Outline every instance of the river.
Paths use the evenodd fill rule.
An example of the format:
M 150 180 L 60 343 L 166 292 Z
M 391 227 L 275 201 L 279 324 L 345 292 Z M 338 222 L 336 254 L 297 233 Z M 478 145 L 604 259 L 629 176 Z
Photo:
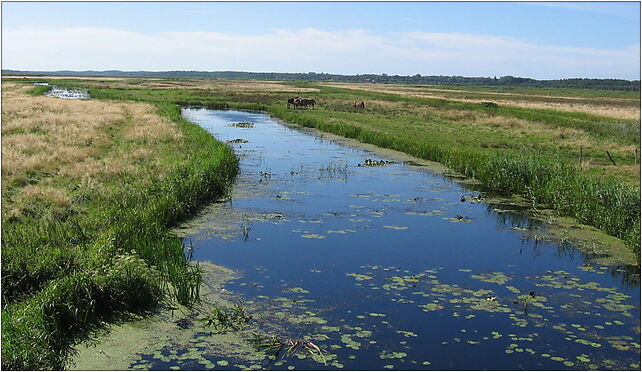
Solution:
M 240 159 L 241 170 L 230 199 L 216 203 L 182 229 L 193 260 L 208 261 L 239 271 L 238 279 L 224 283 L 225 291 L 244 300 L 250 311 L 270 313 L 253 319 L 255 328 L 273 336 L 311 341 L 323 350 L 322 358 L 302 349 L 289 357 L 277 358 L 222 355 L 209 347 L 207 327 L 180 343 L 168 343 L 154 353 L 142 354 L 132 368 L 159 369 L 214 369 L 484 370 L 640 369 L 640 303 L 639 268 L 592 262 L 570 244 L 539 238 L 546 235 L 546 224 L 531 218 L 521 207 L 491 203 L 484 195 L 431 169 L 393 157 L 383 157 L 363 148 L 349 146 L 326 135 L 284 124 L 265 114 L 237 111 L 217 111 L 199 108 L 185 108 L 184 117 L 202 126 L 222 141 L 230 141 Z M 260 322 L 271 322 L 269 329 Z

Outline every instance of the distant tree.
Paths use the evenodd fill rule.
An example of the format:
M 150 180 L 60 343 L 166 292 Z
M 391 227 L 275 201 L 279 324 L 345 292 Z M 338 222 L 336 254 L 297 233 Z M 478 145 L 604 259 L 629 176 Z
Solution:
M 2 75 L 63 75 L 84 76 L 147 77 L 182 78 L 214 78 L 239 79 L 290 80 L 300 80 L 319 81 L 328 80 L 348 82 L 375 82 L 411 84 L 452 85 L 503 86 L 553 88 L 596 89 L 607 90 L 640 91 L 640 81 L 638 80 L 576 78 L 553 80 L 539 80 L 516 77 L 509 75 L 498 78 L 481 77 L 445 76 L 423 76 L 419 74 L 412 76 L 388 75 L 384 73 L 380 75 L 370 74 L 344 75 L 312 72 L 304 73 L 263 73 L 228 71 L 172 71 L 158 72 L 140 71 L 126 72 L 114 70 L 108 71 L 56 71 L 52 72 L 36 71 L 2 70 Z

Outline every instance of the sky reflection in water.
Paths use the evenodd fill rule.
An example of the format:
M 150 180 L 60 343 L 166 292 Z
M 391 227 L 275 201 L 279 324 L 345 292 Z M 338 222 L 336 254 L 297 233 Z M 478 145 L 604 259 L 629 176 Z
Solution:
M 249 142 L 232 144 L 242 161 L 232 200 L 219 205 L 215 215 L 202 217 L 194 233 L 186 238 L 194 249 L 194 257 L 243 271 L 243 279 L 227 284 L 228 289 L 256 302 L 295 300 L 305 304 L 287 310 L 301 313 L 297 324 L 288 326 L 289 336 L 312 338 L 333 357 L 323 365 L 311 359 L 292 357 L 282 363 L 261 365 L 268 369 L 371 369 L 639 369 L 640 349 L 640 300 L 638 283 L 623 283 L 623 273 L 608 267 L 586 266 L 581 254 L 546 242 L 527 240 L 514 228 L 530 224 L 521 213 L 499 213 L 486 203 L 470 203 L 470 195 L 479 195 L 443 177 L 401 164 L 373 167 L 357 166 L 367 159 L 380 159 L 373 154 L 336 143 L 284 125 L 263 114 L 186 108 L 183 115 L 207 129 L 221 140 L 245 139 Z M 232 361 L 222 369 L 238 369 L 248 364 Z M 201 364 L 180 364 L 181 369 L 202 369 Z M 230 126 L 239 122 L 252 122 L 252 129 Z M 223 229 L 219 221 L 227 215 L 231 216 Z M 154 363 L 152 368 L 167 368 L 170 364 Z

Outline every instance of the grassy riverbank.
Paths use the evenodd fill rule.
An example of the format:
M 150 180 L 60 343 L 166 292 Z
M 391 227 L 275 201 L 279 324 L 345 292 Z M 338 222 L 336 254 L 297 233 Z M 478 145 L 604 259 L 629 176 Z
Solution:
M 565 162 L 560 158 L 547 158 L 541 155 L 529 154 L 510 156 L 448 146 L 430 141 L 401 129 L 384 125 L 359 126 L 340 123 L 333 123 L 314 118 L 308 113 L 302 114 L 271 106 L 270 113 L 286 121 L 332 133 L 382 147 L 401 151 L 420 158 L 439 162 L 452 169 L 481 182 L 488 191 L 527 196 L 534 208 L 539 205 L 544 205 L 563 215 L 573 217 L 582 223 L 592 225 L 611 235 L 622 239 L 635 251 L 639 254 L 640 246 L 640 196 L 638 191 L 624 182 L 611 177 L 600 178 L 585 174 L 578 165 Z
M 208 106 L 215 108 L 233 107 L 266 111 L 286 121 L 408 153 L 421 158 L 440 162 L 454 170 L 481 181 L 488 190 L 509 194 L 518 194 L 528 197 L 534 206 L 544 205 L 624 240 L 638 255 L 640 248 L 640 176 L 639 153 L 640 142 L 639 93 L 590 90 L 518 89 L 488 89 L 464 87 L 405 86 L 384 84 L 351 84 L 291 82 L 202 80 L 135 79 L 95 80 L 64 80 L 63 85 L 85 85 L 94 97 L 149 102 L 159 101 Z M 289 110 L 285 108 L 286 98 L 299 95 L 315 97 L 319 103 L 315 110 Z M 366 100 L 366 109 L 358 110 L 352 106 L 353 100 Z
M 623 239 L 638 255 L 640 250 L 640 218 L 639 165 L 634 157 L 639 146 L 639 121 L 629 121 L 596 116 L 592 114 L 525 108 L 513 106 L 507 107 L 449 101 L 438 99 L 397 96 L 387 100 L 378 92 L 362 91 L 360 95 L 371 98 L 370 109 L 360 111 L 349 107 L 349 103 L 330 100 L 318 110 L 288 110 L 275 104 L 267 108 L 272 114 L 286 121 L 404 152 L 420 158 L 439 162 L 452 169 L 481 182 L 488 191 L 527 196 L 534 206 L 543 205 L 562 215 L 574 217 L 580 222 L 594 226 L 611 235 Z M 606 156 L 617 156 L 620 166 L 612 166 L 604 162 Z M 583 159 L 578 159 L 579 150 Z M 594 161 L 597 157 L 604 161 Z
M 104 322 L 130 312 L 144 312 L 159 302 L 187 304 L 197 301 L 200 278 L 198 267 L 186 261 L 181 241 L 168 231 L 168 227 L 191 213 L 205 202 L 223 194 L 236 175 L 238 164 L 232 151 L 198 126 L 181 119 L 179 107 L 169 102 L 138 103 L 64 100 L 30 95 L 32 87 L 3 82 L 2 203 L 2 369 L 63 369 L 75 342 L 86 337 Z

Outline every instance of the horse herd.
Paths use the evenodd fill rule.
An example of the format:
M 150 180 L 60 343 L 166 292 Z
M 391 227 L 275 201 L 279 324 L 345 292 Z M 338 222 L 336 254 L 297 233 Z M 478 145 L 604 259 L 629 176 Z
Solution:
M 298 97 L 296 98 L 289 98 L 287 102 L 287 107 L 289 108 L 291 104 L 293 105 L 295 109 L 299 107 L 301 107 L 305 108 L 311 106 L 314 110 L 314 105 L 316 104 L 316 100 L 315 100 L 311 98 Z
M 301 107 L 305 108 L 311 106 L 313 110 L 316 103 L 317 103 L 315 99 L 309 98 L 299 97 L 294 98 L 288 98 L 287 103 L 288 110 L 292 104 L 295 109 Z M 353 105 L 355 109 L 365 109 L 365 101 L 354 101 Z

